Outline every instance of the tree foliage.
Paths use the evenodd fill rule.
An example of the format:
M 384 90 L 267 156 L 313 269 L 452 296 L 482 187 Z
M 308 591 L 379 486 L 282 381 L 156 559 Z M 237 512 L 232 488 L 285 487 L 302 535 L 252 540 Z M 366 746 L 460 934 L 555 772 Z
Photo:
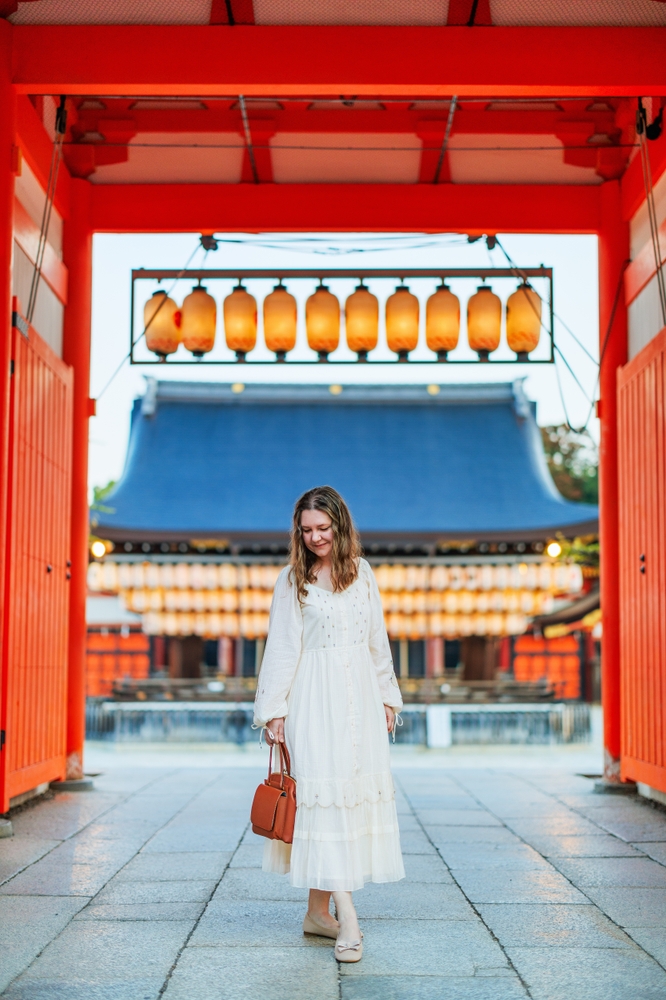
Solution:
M 542 440 L 548 466 L 557 489 L 567 500 L 598 504 L 598 452 L 594 442 L 589 435 L 572 431 L 567 425 L 549 425 L 541 428 Z

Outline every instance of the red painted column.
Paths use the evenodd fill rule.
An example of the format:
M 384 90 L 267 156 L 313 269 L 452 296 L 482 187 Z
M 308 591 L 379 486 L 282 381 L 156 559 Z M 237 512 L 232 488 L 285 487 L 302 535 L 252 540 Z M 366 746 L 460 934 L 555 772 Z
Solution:
M 73 178 L 71 185 L 70 213 L 64 224 L 63 243 L 64 261 L 68 268 L 68 301 L 64 316 L 63 359 L 74 368 L 71 530 L 71 580 L 69 626 L 67 737 L 67 779 L 83 778 L 83 749 L 85 733 L 86 604 L 86 581 L 88 560 L 89 523 L 88 500 L 88 423 L 90 414 L 89 393 L 91 338 L 92 261 L 91 194 L 89 182 Z
M 620 782 L 620 670 L 620 630 L 618 480 L 618 440 L 616 384 L 617 369 L 627 362 L 627 312 L 624 297 L 623 275 L 625 262 L 629 256 L 629 227 L 622 217 L 620 187 L 617 181 L 603 183 L 601 191 L 601 226 L 599 234 L 599 305 L 600 349 L 603 353 L 600 374 L 600 493 L 601 605 L 603 612 L 603 627 L 601 680 L 604 721 L 604 778 L 615 783 Z M 612 326 L 604 347 L 615 300 L 618 294 L 618 284 L 620 289 Z
M 7 514 L 9 404 L 11 343 L 11 285 L 13 234 L 14 173 L 15 116 L 15 93 L 11 81 L 11 46 L 12 28 L 6 20 L 0 20 L 0 539 L 4 539 Z M 4 596 L 6 573 L 4 541 L 0 546 L 0 692 L 0 729 L 5 729 L 6 709 L 6 682 L 4 644 L 5 601 Z M 7 749 L 0 749 L 0 810 L 6 807 L 6 797 L 3 790 Z

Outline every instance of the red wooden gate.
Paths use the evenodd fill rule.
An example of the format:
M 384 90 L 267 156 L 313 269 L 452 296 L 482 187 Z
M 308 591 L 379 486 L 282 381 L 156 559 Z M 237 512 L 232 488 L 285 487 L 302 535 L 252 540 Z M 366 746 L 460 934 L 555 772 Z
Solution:
M 666 392 L 666 328 L 618 373 L 619 486 L 621 635 L 622 777 L 643 782 L 666 793 Z
M 11 797 L 65 775 L 71 471 L 72 409 L 73 376 L 71 371 L 30 327 L 26 336 L 15 327 L 12 332 L 13 375 L 10 402 L 9 502 L 5 539 L 7 550 L 7 571 L 2 668 L 1 728 L 6 732 L 6 742 L 0 758 L 0 811 L 6 811 Z

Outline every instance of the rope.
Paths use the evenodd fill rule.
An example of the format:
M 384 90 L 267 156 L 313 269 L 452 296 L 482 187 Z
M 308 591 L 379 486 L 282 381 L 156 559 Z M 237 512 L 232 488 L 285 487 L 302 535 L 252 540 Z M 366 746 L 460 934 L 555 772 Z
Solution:
M 44 206 L 42 216 L 38 246 L 32 278 L 27 308 L 26 317 L 28 324 L 32 323 L 42 271 L 43 263 L 51 217 L 62 153 L 63 142 L 66 130 L 67 113 L 65 107 L 66 97 L 61 95 L 55 121 L 55 130 Z

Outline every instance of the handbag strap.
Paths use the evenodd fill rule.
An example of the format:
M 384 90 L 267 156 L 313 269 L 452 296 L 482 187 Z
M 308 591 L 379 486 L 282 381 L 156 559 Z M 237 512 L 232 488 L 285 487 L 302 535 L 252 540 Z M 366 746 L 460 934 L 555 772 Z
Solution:
M 289 752 L 285 743 L 279 743 L 277 744 L 280 755 L 280 764 L 281 788 L 283 785 L 283 778 L 285 774 L 291 777 L 291 764 Z M 273 751 L 275 744 L 270 744 L 268 776 L 269 780 L 273 772 Z

